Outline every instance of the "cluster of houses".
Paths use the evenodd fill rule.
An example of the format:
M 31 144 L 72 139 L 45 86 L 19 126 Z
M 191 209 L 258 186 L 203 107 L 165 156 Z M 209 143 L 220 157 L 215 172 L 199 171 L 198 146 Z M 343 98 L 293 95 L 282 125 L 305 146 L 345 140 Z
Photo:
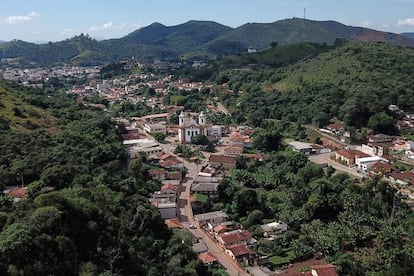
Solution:
M 234 221 L 228 221 L 228 215 L 222 211 L 217 211 L 213 212 L 203 213 L 194 216 L 196 223 L 210 234 L 222 248 L 226 254 L 239 263 L 261 265 L 267 262 L 267 256 L 261 256 L 250 249 L 258 242 L 252 236 L 248 230 L 238 229 L 234 229 L 235 225 Z M 287 225 L 282 222 L 272 222 L 261 226 L 266 238 L 276 238 L 277 235 L 287 231 Z M 204 252 L 196 252 L 200 254 Z

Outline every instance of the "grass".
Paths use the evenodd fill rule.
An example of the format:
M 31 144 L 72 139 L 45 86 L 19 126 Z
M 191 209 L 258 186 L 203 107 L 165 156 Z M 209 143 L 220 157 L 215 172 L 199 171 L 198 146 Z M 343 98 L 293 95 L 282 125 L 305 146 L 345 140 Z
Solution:
M 209 199 L 207 195 L 200 194 L 196 193 L 195 196 L 196 201 L 203 203 L 208 203 L 209 201 Z

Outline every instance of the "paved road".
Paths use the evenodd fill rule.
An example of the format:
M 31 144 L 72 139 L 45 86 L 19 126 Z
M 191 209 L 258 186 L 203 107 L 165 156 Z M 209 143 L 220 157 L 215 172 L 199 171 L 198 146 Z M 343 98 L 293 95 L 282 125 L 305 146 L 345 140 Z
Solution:
M 364 175 L 357 172 L 355 167 L 351 167 L 351 168 L 345 165 L 343 165 L 335 161 L 330 159 L 330 156 L 334 154 L 334 153 L 330 152 L 332 153 L 327 153 L 315 155 L 311 155 L 307 158 L 311 161 L 317 164 L 327 164 L 331 166 L 337 170 L 337 171 L 344 172 L 356 177 L 360 178 L 364 177 Z

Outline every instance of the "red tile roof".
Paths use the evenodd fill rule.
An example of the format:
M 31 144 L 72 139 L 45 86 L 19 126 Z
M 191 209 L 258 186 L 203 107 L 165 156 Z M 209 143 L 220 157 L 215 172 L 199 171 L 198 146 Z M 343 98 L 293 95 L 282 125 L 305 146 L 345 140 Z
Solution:
M 213 230 L 215 233 L 219 233 L 228 229 L 225 225 L 217 225 L 217 226 L 213 228 Z
M 341 149 L 343 150 L 338 150 L 337 153 L 338 154 L 346 158 L 350 159 L 354 159 L 355 157 L 362 158 L 366 157 L 370 157 L 371 156 L 367 154 L 358 150 L 351 150 Z
M 207 264 L 218 261 L 217 257 L 213 254 L 209 252 L 205 252 L 200 254 L 199 253 L 198 258 L 205 264 Z
M 241 256 L 249 254 L 253 254 L 253 251 L 242 244 L 237 244 L 239 245 L 233 245 L 226 248 L 231 251 L 235 257 Z
M 27 196 L 28 194 L 28 192 L 27 187 L 13 187 L 15 188 L 11 188 L 5 192 L 7 194 L 16 198 L 23 198 Z
M 149 171 L 148 169 L 148 174 L 151 176 L 166 174 L 167 172 L 166 170 L 162 170 L 150 169 Z
M 405 181 L 408 181 L 408 183 L 414 185 L 414 173 L 409 172 L 407 173 L 401 173 L 395 172 L 391 174 L 394 179 Z
M 251 238 L 251 234 L 246 230 L 241 230 L 243 231 L 237 230 L 239 231 L 226 232 L 219 235 L 223 241 L 224 243 L 224 245 L 231 244 L 236 242 L 240 242 L 250 240 Z
M 327 264 L 325 265 L 318 265 L 310 266 L 311 269 L 315 271 L 317 276 L 338 276 L 338 275 L 335 269 L 335 266 L 331 264 Z
M 234 164 L 236 163 L 236 159 L 232 156 L 220 155 L 211 155 L 209 160 L 210 162 L 219 163 L 230 163 Z
M 176 191 L 177 190 L 177 186 L 173 185 L 174 184 L 166 183 L 168 184 L 164 184 L 161 188 L 161 192 L 165 192 L 168 188 L 169 189 L 173 191 Z

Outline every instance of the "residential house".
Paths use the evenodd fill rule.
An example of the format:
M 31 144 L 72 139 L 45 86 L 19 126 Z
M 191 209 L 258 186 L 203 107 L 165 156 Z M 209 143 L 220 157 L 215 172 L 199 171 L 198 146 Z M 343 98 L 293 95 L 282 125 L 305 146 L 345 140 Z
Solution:
M 162 181 L 166 179 L 167 171 L 163 169 L 159 170 L 155 169 L 149 169 L 148 172 L 149 176 L 154 180 Z
M 209 164 L 213 167 L 222 167 L 225 169 L 234 169 L 236 166 L 236 160 L 234 156 L 222 155 L 210 155 L 209 162 Z
M 238 156 L 242 154 L 243 152 L 243 148 L 242 146 L 234 145 L 235 146 L 230 146 L 225 148 L 224 151 L 225 154 L 228 155 L 234 155 Z
M 251 240 L 251 234 L 246 230 L 236 230 L 229 232 L 225 232 L 216 236 L 216 238 L 221 246 L 225 247 L 226 248 L 233 245 L 238 245 L 242 244 L 243 245 L 247 245 Z
M 331 264 L 326 264 L 324 265 L 316 265 L 310 266 L 312 276 L 338 276 L 338 274 L 335 269 L 335 266 Z
M 154 204 L 154 201 L 153 203 L 158 209 L 161 215 L 161 218 L 164 219 L 168 219 L 177 217 L 177 207 L 175 202 L 164 203 L 160 203 Z
M 301 142 L 297 141 L 293 141 L 289 143 L 288 143 L 294 151 L 300 152 L 308 155 L 314 153 L 314 148 L 313 150 L 312 144 L 308 143 Z
M 157 124 L 144 123 L 144 125 L 143 127 L 146 132 L 150 134 L 159 133 L 167 134 L 166 133 L 166 126 L 165 124 L 155 123 Z
M 19 200 L 25 199 L 28 195 L 28 187 L 24 187 L 16 186 L 14 187 L 9 187 L 5 190 L 3 190 L 3 193 L 12 197 L 13 197 L 13 200 L 15 203 L 21 201 Z
M 342 149 L 344 150 L 339 150 L 335 152 L 335 156 L 336 160 L 343 162 L 348 166 L 356 164 L 355 163 L 355 159 L 358 158 L 370 157 L 371 156 L 358 150 L 352 150 Z
M 378 134 L 374 135 L 369 135 L 368 138 L 368 142 L 373 143 L 391 143 L 396 138 L 393 136 L 391 136 L 383 134 Z
M 195 193 L 204 194 L 210 196 L 210 197 L 213 196 L 217 195 L 219 183 L 197 183 L 193 182 L 191 186 L 191 193 Z
M 203 242 L 198 242 L 192 245 L 192 247 L 193 251 L 197 253 L 198 254 L 203 253 L 208 251 L 208 249 L 205 243 Z
M 176 194 L 178 187 L 172 184 L 168 183 L 169 184 L 164 184 L 161 188 L 160 192 L 162 193 L 160 194 Z
M 288 226 L 286 223 L 282 222 L 276 222 L 275 220 L 275 222 L 264 224 L 260 226 L 264 233 L 265 238 L 266 237 L 270 237 L 276 234 L 280 233 L 285 232 L 288 230 Z
M 327 129 L 333 133 L 337 135 L 339 135 L 343 134 L 345 130 L 341 125 L 337 124 L 330 124 L 325 128 Z
M 391 173 L 391 172 L 395 170 L 394 165 L 393 167 L 390 163 L 382 161 L 379 161 L 370 167 L 369 172 L 371 175 L 375 175 L 384 176 Z
M 414 185 L 414 173 L 410 172 L 393 172 L 389 177 L 390 180 L 394 183 L 401 186 Z
M 208 252 L 206 252 L 199 254 L 198 257 L 204 265 L 210 265 L 218 262 L 218 260 L 216 256 L 212 253 Z
M 233 132 L 230 136 L 229 140 L 229 144 L 233 146 L 238 146 L 242 147 L 244 146 L 244 142 L 246 138 L 246 137 L 238 132 Z
M 224 222 L 228 220 L 228 216 L 225 212 L 221 211 L 216 211 L 214 212 L 205 213 L 199 214 L 194 216 L 195 220 L 196 221 L 197 221 L 200 226 L 207 226 L 211 228 Z
M 251 261 L 251 256 L 254 252 L 249 248 L 242 244 L 234 244 L 236 245 L 228 246 L 225 250 L 226 254 L 227 254 L 233 259 L 238 262 L 243 262 L 250 263 Z
M 184 164 L 180 161 L 174 156 L 169 154 L 165 154 L 160 157 L 159 166 L 160 166 L 166 169 L 179 169 L 184 167 Z
M 216 226 L 213 229 L 213 233 L 217 235 L 217 234 L 221 234 L 227 231 L 228 229 L 228 227 L 224 225 L 221 224 Z

